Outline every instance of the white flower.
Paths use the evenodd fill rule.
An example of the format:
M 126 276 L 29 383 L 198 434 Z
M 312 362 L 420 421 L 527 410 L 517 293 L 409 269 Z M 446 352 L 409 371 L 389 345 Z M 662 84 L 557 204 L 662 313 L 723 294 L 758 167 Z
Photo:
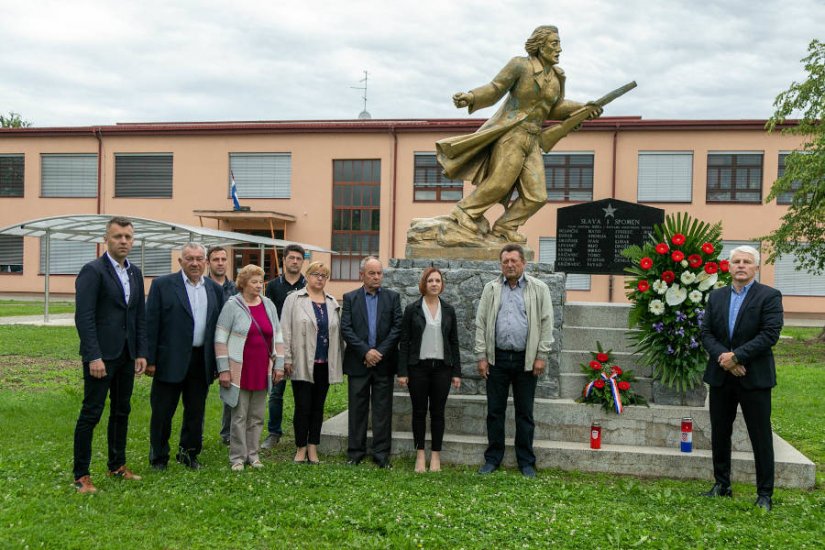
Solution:
M 688 297 L 689 297 L 690 301 L 696 304 L 701 302 L 703 297 L 703 293 L 697 290 L 694 290 L 689 293 Z
M 668 284 L 664 281 L 660 279 L 656 281 L 652 284 L 652 287 L 655 292 L 660 295 L 664 294 L 668 288 Z
M 692 272 L 686 271 L 681 274 L 680 278 L 681 282 L 685 285 L 689 285 L 695 282 L 697 276 Z
M 698 289 L 702 291 L 708 290 L 715 284 L 718 279 L 718 275 L 716 273 L 712 274 L 702 271 L 697 277 L 698 285 Z
M 680 263 L 680 265 L 684 268 L 688 267 L 689 264 L 687 260 L 682 260 Z
M 656 299 L 651 301 L 648 308 L 650 312 L 656 315 L 662 315 L 665 309 L 664 304 L 661 300 Z
M 687 290 L 679 286 L 678 284 L 673 284 L 667 291 L 665 295 L 665 300 L 668 305 L 672 306 L 676 306 L 684 302 L 687 297 Z
M 709 301 L 710 293 L 709 293 L 705 295 L 705 302 L 707 303 Z
M 717 288 L 721 288 L 727 286 L 725 282 L 721 280 L 719 280 L 714 284 L 714 288 L 719 289 Z

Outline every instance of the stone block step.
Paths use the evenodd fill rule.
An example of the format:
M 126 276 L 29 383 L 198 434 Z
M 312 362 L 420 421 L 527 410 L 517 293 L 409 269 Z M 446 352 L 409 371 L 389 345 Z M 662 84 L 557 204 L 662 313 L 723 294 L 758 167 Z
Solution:
M 564 307 L 564 321 L 565 325 L 588 327 L 623 328 L 628 328 L 628 316 L 630 309 L 630 305 L 626 304 L 587 302 L 567 302 Z
M 536 439 L 534 445 L 538 469 L 553 468 L 570 471 L 596 472 L 677 479 L 695 479 L 712 481 L 712 463 L 710 450 L 695 450 L 691 453 L 681 453 L 677 447 L 641 447 L 636 445 L 603 442 L 601 450 L 590 450 L 588 440 L 564 441 Z M 815 485 L 815 465 L 783 440 L 775 435 L 774 440 L 776 464 L 776 486 L 810 489 Z M 445 434 L 442 456 L 443 463 L 470 465 L 483 464 L 483 453 L 487 446 L 486 436 L 449 433 Z M 343 412 L 324 423 L 319 451 L 325 454 L 341 454 L 347 451 L 347 413 Z M 734 482 L 753 483 L 755 476 L 754 462 L 750 452 L 735 451 L 732 455 L 732 477 Z M 411 432 L 398 430 L 393 433 L 393 455 L 411 455 L 415 453 Z M 504 466 L 515 466 L 514 441 L 507 437 Z M 371 434 L 368 434 L 368 448 L 371 443 Z
M 559 378 L 560 386 L 560 392 L 559 397 L 563 399 L 576 399 L 581 396 L 585 385 L 589 379 L 584 374 L 574 373 L 562 373 Z M 637 380 L 632 384 L 633 391 L 643 396 L 650 402 L 652 398 L 652 379 L 648 377 L 637 377 Z
M 601 343 L 603 349 L 610 349 L 616 352 L 632 352 L 631 340 L 628 335 L 632 331 L 622 328 L 597 328 L 574 325 L 565 325 L 562 332 L 562 346 L 564 350 L 595 350 L 597 345 L 597 341 Z
M 568 348 L 562 351 L 560 361 L 560 373 L 577 374 L 581 372 L 580 365 L 582 363 L 586 365 L 592 360 L 591 350 L 577 350 Z M 639 364 L 640 357 L 634 353 L 623 351 L 612 351 L 613 363 L 619 366 L 624 370 L 633 370 L 636 377 L 650 377 L 652 368 Z M 595 346 L 592 351 L 596 351 Z

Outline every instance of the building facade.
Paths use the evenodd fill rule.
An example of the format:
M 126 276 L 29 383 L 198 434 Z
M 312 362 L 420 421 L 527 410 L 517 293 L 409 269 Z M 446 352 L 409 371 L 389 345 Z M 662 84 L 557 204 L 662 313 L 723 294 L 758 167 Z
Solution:
M 219 123 L 118 124 L 114 126 L 0 129 L 0 227 L 42 217 L 89 213 L 133 216 L 275 237 L 331 248 L 337 255 L 314 254 L 331 265 L 333 277 L 328 288 L 337 296 L 357 285 L 359 260 L 370 253 L 385 259 L 403 258 L 410 219 L 448 214 L 456 201 L 472 190 L 469 183 L 446 180 L 435 160 L 435 140 L 476 130 L 483 120 L 475 119 Z M 789 201 L 787 196 L 765 204 L 771 185 L 783 169 L 784 156 L 801 145 L 798 137 L 765 132 L 763 120 L 711 121 L 647 120 L 631 117 L 606 117 L 585 123 L 582 129 L 564 139 L 545 159 L 548 204 L 522 228 L 539 262 L 553 263 L 557 207 L 611 197 L 661 207 L 669 213 L 683 211 L 708 222 L 722 221 L 725 249 L 742 243 L 759 247 L 759 238 L 777 227 Z M 42 293 L 45 255 L 38 239 L 0 235 L 0 294 Z M 825 311 L 825 277 L 794 271 L 792 257 L 783 257 L 774 265 L 762 264 L 761 280 L 782 290 L 786 311 L 800 317 L 821 317 Z M 100 245 L 53 241 L 50 256 L 51 292 L 72 294 L 75 274 L 84 263 L 103 251 Z M 625 302 L 623 276 L 569 275 L 568 301 Z M 173 253 L 146 249 L 143 258 L 147 281 L 178 267 Z M 262 261 L 258 249 L 235 249 L 232 256 L 235 268 Z M 234 177 L 241 204 L 249 211 L 233 211 L 229 181 Z M 263 261 L 270 276 L 277 271 L 278 259 L 269 251 Z

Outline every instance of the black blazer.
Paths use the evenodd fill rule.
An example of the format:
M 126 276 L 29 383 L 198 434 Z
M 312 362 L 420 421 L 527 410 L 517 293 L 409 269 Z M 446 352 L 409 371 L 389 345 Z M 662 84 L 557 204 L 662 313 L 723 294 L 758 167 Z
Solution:
M 731 296 L 730 287 L 724 287 L 711 292 L 706 308 L 702 329 L 702 342 L 709 355 L 708 363 L 703 380 L 712 386 L 721 386 L 727 374 L 718 364 L 717 359 L 722 352 L 733 351 L 739 361 L 746 368 L 746 374 L 741 380 L 742 387 L 749 389 L 762 389 L 771 388 L 776 385 L 776 373 L 772 347 L 777 343 L 783 323 L 783 309 L 781 292 L 754 281 L 739 311 L 734 327 L 732 339 L 728 334 L 729 309 Z
M 80 341 L 80 352 L 83 363 L 99 359 L 106 361 L 114 360 L 120 357 L 126 344 L 130 354 L 131 359 L 147 356 L 145 300 L 143 277 L 139 268 L 130 262 L 127 269 L 130 285 L 130 297 L 127 305 L 121 283 L 108 256 L 104 255 L 84 265 L 75 281 L 76 297 L 75 323 Z
M 419 360 L 422 336 L 426 325 L 426 320 L 422 307 L 423 297 L 406 306 L 403 316 L 399 348 L 398 375 L 404 377 L 408 376 L 408 366 L 417 364 Z M 452 368 L 452 377 L 461 377 L 460 351 L 455 310 L 450 304 L 441 299 L 441 329 L 443 338 L 444 354 L 444 363 Z
M 369 333 L 365 294 L 362 286 L 344 295 L 343 300 L 341 322 L 341 333 L 347 345 L 344 356 L 343 372 L 348 375 L 365 376 L 371 371 L 364 363 L 365 356 L 370 349 L 368 342 Z M 392 376 L 396 371 L 398 341 L 400 337 L 402 316 L 399 293 L 382 287 L 378 297 L 375 349 L 382 354 L 383 358 L 373 369 L 377 374 Z
M 183 279 L 183 274 L 179 271 L 156 278 L 150 289 L 147 303 L 148 365 L 156 365 L 155 379 L 162 382 L 175 383 L 183 381 L 187 372 L 191 354 L 194 329 L 194 319 Z M 217 372 L 214 344 L 215 329 L 218 317 L 224 302 L 222 287 L 206 276 L 205 285 L 207 297 L 207 306 L 206 327 L 203 345 L 207 383 L 211 383 Z

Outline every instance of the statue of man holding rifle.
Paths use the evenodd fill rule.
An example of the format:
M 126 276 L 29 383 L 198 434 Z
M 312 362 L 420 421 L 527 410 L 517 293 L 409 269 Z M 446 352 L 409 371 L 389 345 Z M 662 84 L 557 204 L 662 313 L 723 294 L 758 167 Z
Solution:
M 525 243 L 527 239 L 516 230 L 547 202 L 544 166 L 541 150 L 548 151 L 563 137 L 578 128 L 583 121 L 601 116 L 605 104 L 635 87 L 635 83 L 628 84 L 599 100 L 585 104 L 565 99 L 565 76 L 558 64 L 561 48 L 557 26 L 539 26 L 525 43 L 528 56 L 512 58 L 491 82 L 470 91 L 457 93 L 452 97 L 457 108 L 467 107 L 471 113 L 494 104 L 507 95 L 502 107 L 474 133 L 440 140 L 436 144 L 438 160 L 448 178 L 472 181 L 478 187 L 456 205 L 450 216 L 457 225 L 475 236 L 502 242 Z M 491 227 L 484 213 L 498 202 L 504 204 L 505 212 Z M 543 130 L 544 120 L 562 121 Z

